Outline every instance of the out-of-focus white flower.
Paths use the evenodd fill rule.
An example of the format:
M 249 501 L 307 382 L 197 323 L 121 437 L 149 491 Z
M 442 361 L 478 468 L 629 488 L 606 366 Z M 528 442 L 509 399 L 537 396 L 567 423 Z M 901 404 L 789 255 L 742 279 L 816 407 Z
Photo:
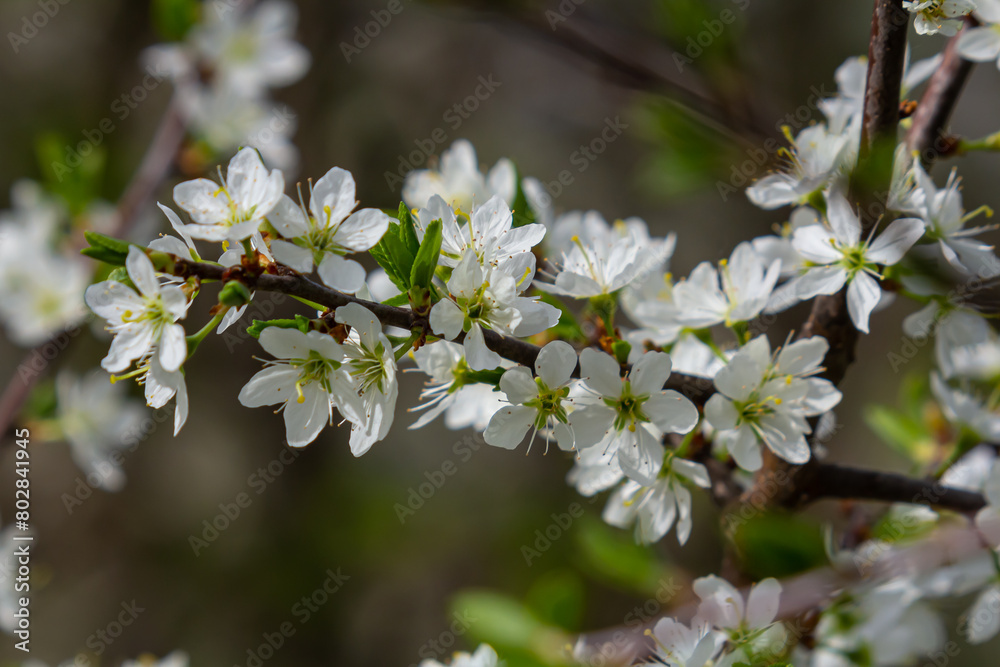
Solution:
M 741 243 L 734 250 L 728 261 L 722 260 L 717 271 L 709 262 L 703 262 L 694 269 L 688 279 L 680 282 L 673 289 L 673 297 L 679 312 L 679 319 L 688 326 L 701 328 L 723 323 L 728 326 L 753 319 L 764 309 L 769 300 L 781 270 L 781 263 L 776 260 L 767 265 L 749 243 Z
M 480 171 L 474 147 L 468 140 L 459 139 L 443 152 L 437 169 L 412 170 L 407 174 L 402 191 L 402 199 L 410 208 L 425 208 L 434 196 L 438 196 L 448 204 L 463 211 L 467 211 L 495 196 L 499 196 L 508 206 L 513 204 L 517 186 L 516 169 L 510 160 L 502 157 L 485 177 Z
M 772 209 L 791 204 L 808 204 L 811 197 L 825 189 L 853 159 L 850 132 L 829 130 L 823 123 L 806 127 L 792 141 L 789 171 L 770 174 L 762 178 L 747 189 L 747 195 L 751 202 L 763 209 Z
M 638 543 L 652 544 L 662 539 L 676 522 L 678 542 L 682 545 L 687 542 L 693 525 L 691 509 L 692 497 L 685 484 L 692 483 L 703 488 L 709 488 L 711 483 L 706 468 L 701 464 L 671 455 L 651 486 L 644 486 L 632 480 L 628 480 L 612 494 L 603 512 L 603 518 L 607 523 L 624 529 L 635 523 L 635 533 Z
M 460 652 L 454 653 L 450 665 L 454 667 L 498 667 L 498 657 L 494 649 L 487 644 L 480 644 L 474 653 Z M 424 659 L 419 665 L 419 667 L 447 667 L 447 665 L 436 660 L 430 659 Z
M 652 629 L 652 636 L 654 641 L 656 657 L 660 663 L 669 667 L 704 667 L 716 656 L 726 637 L 712 629 L 710 625 L 703 621 L 695 621 L 690 627 L 672 618 L 661 618 Z
M 126 436 L 136 430 L 145 412 L 136 402 L 127 399 L 121 386 L 113 385 L 102 372 L 94 373 L 84 378 L 76 377 L 63 370 L 56 380 L 57 401 L 57 423 L 70 448 L 73 459 L 89 478 L 98 480 L 95 485 L 107 491 L 118 491 L 124 486 L 125 476 L 119 464 L 113 461 L 112 454 L 117 450 L 129 447 L 132 443 Z
M 310 58 L 308 51 L 293 40 L 297 19 L 297 11 L 294 4 L 277 0 L 268 0 L 254 6 L 248 3 L 232 3 L 204 2 L 202 9 L 202 21 L 191 29 L 184 43 L 159 45 L 148 49 L 144 56 L 146 61 L 181 84 L 197 79 L 199 70 L 208 72 L 214 85 L 239 90 L 244 98 L 260 97 L 270 88 L 286 86 L 300 79 L 309 68 Z

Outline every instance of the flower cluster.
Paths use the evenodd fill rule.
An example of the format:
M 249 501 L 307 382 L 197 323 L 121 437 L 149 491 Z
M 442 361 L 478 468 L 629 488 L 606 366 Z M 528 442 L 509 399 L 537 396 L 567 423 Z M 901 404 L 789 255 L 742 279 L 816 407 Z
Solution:
M 296 5 L 282 0 L 267 0 L 258 4 L 204 1 L 201 5 L 199 21 L 187 30 L 184 41 L 150 47 L 144 55 L 149 66 L 171 79 L 176 87 L 179 104 L 192 133 L 209 153 L 201 159 L 206 161 L 242 146 L 251 146 L 259 150 L 269 161 L 286 169 L 293 169 L 298 161 L 297 150 L 290 139 L 295 127 L 296 114 L 290 109 L 268 99 L 269 89 L 290 85 L 303 77 L 310 66 L 310 53 L 293 39 L 297 18 Z

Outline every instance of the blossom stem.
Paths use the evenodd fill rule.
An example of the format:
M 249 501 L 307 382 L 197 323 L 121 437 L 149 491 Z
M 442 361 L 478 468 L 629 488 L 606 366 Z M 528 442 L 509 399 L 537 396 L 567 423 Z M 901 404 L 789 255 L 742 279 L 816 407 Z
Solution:
M 188 349 L 188 357 L 193 356 L 202 341 L 213 329 L 217 327 L 222 320 L 225 314 L 229 310 L 229 306 L 223 306 L 220 310 L 204 327 L 194 334 L 187 336 L 186 338 Z

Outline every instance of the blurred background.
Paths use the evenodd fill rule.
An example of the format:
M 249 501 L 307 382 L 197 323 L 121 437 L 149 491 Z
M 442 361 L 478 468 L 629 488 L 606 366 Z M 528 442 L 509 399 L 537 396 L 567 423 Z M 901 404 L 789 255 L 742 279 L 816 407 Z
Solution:
M 604 497 L 589 503 L 563 482 L 572 461 L 560 451 L 498 451 L 440 424 L 408 432 L 421 381 L 404 375 L 394 432 L 359 460 L 350 456 L 346 428 L 329 428 L 307 449 L 283 456 L 283 422 L 266 409 L 248 410 L 237 404 L 238 390 L 259 367 L 259 345 L 235 332 L 208 338 L 187 372 L 192 414 L 180 436 L 172 438 L 170 410 L 149 413 L 135 449 L 124 453 L 127 484 L 119 493 L 79 489 L 83 475 L 60 442 L 32 444 L 34 554 L 31 657 L 55 665 L 79 655 L 78 664 L 116 665 L 125 658 L 184 649 L 196 665 L 410 665 L 490 640 L 512 664 L 531 665 L 562 649 L 565 638 L 551 629 L 578 631 L 621 625 L 662 611 L 656 598 L 684 601 L 676 585 L 719 569 L 724 549 L 718 511 L 704 494 L 696 494 L 695 532 L 684 550 L 672 534 L 649 550 L 599 520 Z M 551 184 L 564 169 L 573 176 L 553 201 L 559 210 L 597 209 L 609 220 L 637 214 L 658 234 L 677 233 L 674 275 L 686 275 L 698 262 L 726 257 L 738 242 L 769 232 L 788 212 L 765 213 L 748 204 L 734 169 L 754 156 L 791 113 L 800 127 L 820 117 L 815 97 L 835 94 L 834 69 L 847 58 L 867 52 L 871 3 L 864 0 L 830 3 L 669 0 L 650 1 L 446 2 L 401 1 L 402 10 L 355 54 L 357 34 L 388 2 L 298 0 L 300 40 L 313 56 L 308 75 L 274 95 L 296 112 L 297 178 L 322 176 L 332 165 L 353 171 L 362 205 L 396 209 L 400 195 L 399 168 L 441 127 L 447 139 L 432 148 L 436 156 L 456 138 L 469 138 L 486 166 L 509 156 L 521 172 Z M 0 208 L 10 208 L 9 187 L 22 177 L 45 181 L 44 151 L 79 142 L 143 76 L 141 50 L 162 41 L 146 1 L 70 0 L 19 50 L 0 46 Z M 844 427 L 828 445 L 833 459 L 904 471 L 907 463 L 866 426 L 862 407 L 873 402 L 896 407 L 903 375 L 929 368 L 928 349 L 894 374 L 885 356 L 900 349 L 899 323 L 912 307 L 902 303 L 880 315 L 879 334 L 863 337 L 837 413 Z M 172 85 L 158 85 L 103 141 L 104 162 L 90 184 L 103 199 L 114 203 L 134 172 L 170 100 Z M 843 520 L 844 506 L 827 502 L 812 508 L 772 561 L 748 553 L 748 570 L 759 576 L 794 572 L 823 559 L 818 518 Z M 1000 83 L 996 67 L 976 67 L 951 127 L 967 137 L 995 132 Z M 963 158 L 966 208 L 994 202 L 995 156 Z M 107 345 L 88 335 L 77 337 L 58 363 L 82 371 L 96 366 Z M 0 516 L 13 516 L 13 448 L 9 436 L 0 453 Z M 40 0 L 2 0 L 0 33 L 18 32 Z M 581 172 L 572 155 L 617 120 L 623 131 Z M 484 77 L 496 87 L 456 124 L 448 111 L 474 94 Z M 2 378 L 12 375 L 25 352 L 0 337 Z M 150 206 L 133 235 L 146 242 L 165 226 Z M 986 664 L 994 645 L 966 647 L 953 664 Z M 258 649 L 287 622 L 296 631 L 272 654 Z M 793 309 L 769 334 L 777 342 L 804 314 Z M 940 50 L 944 37 L 916 39 L 914 58 Z M 230 521 L 219 517 L 243 492 L 251 501 Z M 181 175 L 176 170 L 155 196 L 166 204 Z M 108 641 L 123 610 L 133 607 L 135 620 Z M 2 641 L 0 659 L 17 663 L 26 657 Z M 207 321 L 207 304 L 199 303 L 187 321 Z M 271 299 L 276 314 L 297 312 L 289 303 Z M 332 571 L 339 590 L 319 596 Z M 691 46 L 708 30 L 696 57 Z M 942 184 L 950 162 L 936 168 Z

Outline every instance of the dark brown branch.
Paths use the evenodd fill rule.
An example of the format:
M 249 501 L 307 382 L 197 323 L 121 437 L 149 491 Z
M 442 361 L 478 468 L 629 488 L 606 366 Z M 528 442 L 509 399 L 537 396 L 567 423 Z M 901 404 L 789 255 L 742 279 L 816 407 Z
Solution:
M 945 486 L 934 480 L 914 479 L 899 474 L 862 469 L 831 463 L 819 463 L 814 466 L 808 478 L 802 478 L 802 488 L 798 499 L 799 505 L 825 498 L 834 498 L 909 503 L 968 513 L 977 511 L 985 505 L 985 500 L 980 493 Z
M 871 32 L 864 111 L 862 146 L 869 146 L 884 136 L 894 138 L 899 120 L 899 105 L 905 58 L 906 35 L 908 26 L 909 14 L 902 6 L 902 0 L 875 0 Z
M 412 310 L 383 304 L 358 298 L 327 287 L 296 273 L 281 275 L 265 273 L 258 276 L 243 276 L 249 287 L 256 290 L 282 293 L 303 298 L 332 310 L 350 303 L 357 303 L 365 307 L 378 317 L 383 325 L 389 325 L 409 330 L 417 326 L 427 326 Z M 490 330 L 484 330 L 484 338 L 487 346 L 504 358 L 529 367 L 533 366 L 541 347 L 511 336 L 502 335 Z M 672 373 L 664 388 L 680 392 L 696 403 L 703 404 L 714 391 L 712 380 L 676 373 Z M 175 275 L 182 277 L 196 276 L 206 280 L 223 280 L 227 268 L 217 265 L 175 258 Z
M 978 21 L 970 16 L 965 19 L 966 25 L 964 30 L 950 39 L 943 53 L 942 62 L 932 76 L 914 114 L 911 126 L 905 139 L 909 150 L 919 152 L 921 161 L 927 166 L 948 148 L 943 133 L 966 81 L 973 67 L 973 63 L 962 58 L 957 53 L 956 46 L 965 29 L 978 25 Z

